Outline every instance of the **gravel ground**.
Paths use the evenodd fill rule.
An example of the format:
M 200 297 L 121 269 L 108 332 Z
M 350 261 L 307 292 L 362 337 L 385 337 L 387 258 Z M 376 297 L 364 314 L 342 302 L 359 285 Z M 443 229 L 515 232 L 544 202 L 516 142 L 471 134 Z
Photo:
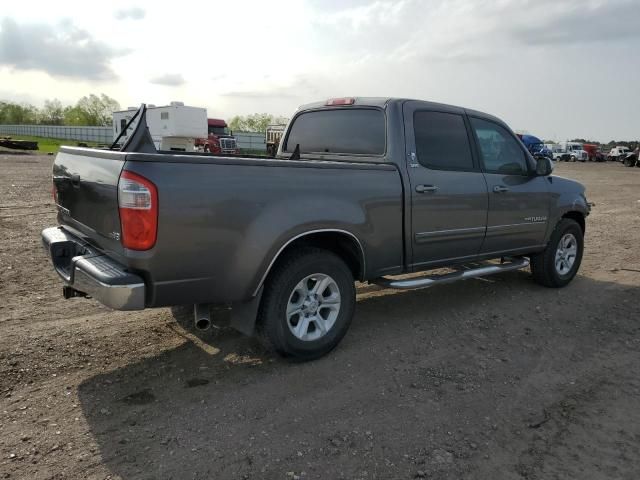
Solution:
M 356 317 L 344 341 L 332 354 L 315 362 L 292 365 L 266 353 L 252 340 L 224 329 L 205 344 L 178 327 L 166 309 L 129 313 L 109 311 L 91 299 L 62 300 L 60 283 L 40 248 L 39 231 L 56 223 L 50 193 L 51 156 L 0 155 L 0 239 L 0 455 L 0 478 L 49 479 L 414 479 L 640 479 L 640 232 L 640 171 L 615 164 L 559 164 L 556 173 L 583 181 L 596 207 L 588 220 L 585 257 L 578 278 L 564 290 L 540 288 L 525 271 L 410 292 L 396 292 L 375 287 L 359 288 Z

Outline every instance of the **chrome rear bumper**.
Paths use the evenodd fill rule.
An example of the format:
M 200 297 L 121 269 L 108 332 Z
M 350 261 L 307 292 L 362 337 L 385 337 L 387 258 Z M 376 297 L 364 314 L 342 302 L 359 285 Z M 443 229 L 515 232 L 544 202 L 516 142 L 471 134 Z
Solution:
M 60 227 L 52 227 L 43 230 L 41 235 L 44 249 L 50 257 L 57 273 L 64 280 L 67 289 L 71 288 L 74 292 L 95 298 L 104 305 L 117 310 L 140 310 L 145 308 L 145 285 L 143 279 L 139 276 L 125 271 L 124 267 L 103 253 L 95 250 L 80 239 Z M 69 295 L 65 292 L 66 297 L 83 295 Z

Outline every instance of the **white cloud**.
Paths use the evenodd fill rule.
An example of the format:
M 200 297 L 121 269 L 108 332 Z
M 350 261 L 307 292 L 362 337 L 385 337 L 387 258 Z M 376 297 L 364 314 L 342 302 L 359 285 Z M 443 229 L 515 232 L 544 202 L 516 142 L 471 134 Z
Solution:
M 186 82 L 184 78 L 181 74 L 173 74 L 167 73 L 169 74 L 164 74 L 159 76 L 153 77 L 150 81 L 152 84 L 168 86 L 174 87 L 184 85 Z
M 141 20 L 146 16 L 146 11 L 139 7 L 131 7 L 129 8 L 125 8 L 117 10 L 114 14 L 114 17 L 119 20 L 124 20 L 128 19 L 135 20 Z
M 6 17 L 0 24 L 0 64 L 19 70 L 27 71 L 32 70 L 45 72 L 53 76 L 99 80 L 113 80 L 117 76 L 110 66 L 110 60 L 127 52 L 112 47 L 104 42 L 94 39 L 89 32 L 76 26 L 69 20 L 62 20 L 55 26 L 44 24 L 21 24 Z

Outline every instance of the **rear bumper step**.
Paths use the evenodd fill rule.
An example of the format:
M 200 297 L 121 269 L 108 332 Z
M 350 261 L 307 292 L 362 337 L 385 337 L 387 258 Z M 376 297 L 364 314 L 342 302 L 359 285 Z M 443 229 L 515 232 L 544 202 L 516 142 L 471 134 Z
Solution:
M 521 269 L 529 265 L 529 259 L 521 257 L 519 258 L 508 258 L 504 263 L 485 265 L 481 266 L 439 275 L 429 275 L 421 277 L 406 279 L 394 279 L 383 277 L 370 281 L 385 288 L 390 288 L 404 290 L 427 288 L 435 285 L 449 283 L 461 280 L 481 277 L 503 272 Z
M 43 246 L 53 262 L 54 268 L 58 274 L 65 282 L 65 298 L 76 296 L 89 296 L 96 299 L 106 306 L 118 310 L 140 310 L 145 308 L 145 285 L 143 279 L 139 276 L 125 271 L 124 267 L 102 253 L 95 250 L 80 239 L 59 227 L 52 227 L 42 231 Z

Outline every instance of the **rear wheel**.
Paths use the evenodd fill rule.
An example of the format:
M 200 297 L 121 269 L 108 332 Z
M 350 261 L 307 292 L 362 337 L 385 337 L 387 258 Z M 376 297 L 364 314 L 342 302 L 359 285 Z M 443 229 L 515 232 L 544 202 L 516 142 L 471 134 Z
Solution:
M 582 229 L 575 220 L 564 218 L 557 225 L 545 250 L 537 254 L 531 256 L 531 270 L 535 281 L 542 285 L 553 288 L 565 287 L 575 276 L 580 266 L 584 247 L 584 241 Z
M 333 253 L 318 248 L 302 248 L 291 253 L 278 262 L 266 283 L 258 316 L 258 330 L 265 345 L 284 356 L 299 360 L 313 360 L 331 351 L 343 338 L 351 322 L 355 306 L 355 288 L 353 274 L 345 262 Z

